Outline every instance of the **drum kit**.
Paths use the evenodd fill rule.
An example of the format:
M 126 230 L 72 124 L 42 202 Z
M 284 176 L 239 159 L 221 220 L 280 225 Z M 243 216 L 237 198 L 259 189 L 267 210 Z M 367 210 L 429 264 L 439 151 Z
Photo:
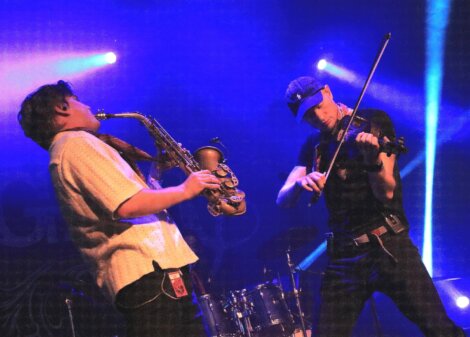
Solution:
M 204 294 L 199 297 L 199 304 L 205 323 L 207 332 L 209 337 L 310 337 L 310 330 L 307 330 L 300 302 L 300 294 L 295 279 L 295 266 L 292 262 L 290 252 L 311 241 L 316 234 L 315 230 L 311 228 L 292 228 L 268 241 L 259 251 L 259 255 L 264 258 L 286 254 L 292 290 L 290 293 L 295 300 L 295 308 L 291 309 L 287 302 L 285 294 L 280 281 L 276 282 L 271 281 L 260 284 L 248 289 L 230 291 L 224 295 Z
M 291 336 L 295 327 L 294 320 L 285 300 L 282 290 L 277 286 L 273 284 L 262 284 L 249 291 L 245 289 L 236 291 L 231 291 L 228 297 L 218 297 L 208 294 L 202 295 L 199 299 L 199 304 L 205 320 L 210 337 L 239 337 L 243 336 L 250 337 L 278 337 Z

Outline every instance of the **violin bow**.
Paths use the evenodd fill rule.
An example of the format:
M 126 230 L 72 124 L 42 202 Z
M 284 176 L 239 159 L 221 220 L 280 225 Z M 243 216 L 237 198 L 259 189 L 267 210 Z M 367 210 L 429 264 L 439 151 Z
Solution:
M 389 31 L 384 37 L 380 48 L 377 54 L 367 77 L 364 85 L 358 98 L 354 108 L 350 116 L 349 121 L 340 137 L 338 145 L 330 162 L 327 170 L 325 174 L 325 185 L 334 165 L 341 148 L 347 135 L 349 129 L 353 121 L 363 97 L 368 87 L 373 76 L 387 46 L 391 38 L 391 34 Z M 321 193 L 319 194 L 314 194 L 311 199 L 310 205 L 314 202 L 320 197 Z
M 367 89 L 379 63 L 391 37 L 391 33 L 389 31 L 384 37 L 381 47 L 378 52 L 375 59 L 370 71 L 353 110 L 350 116 L 350 119 L 341 136 L 337 147 L 331 160 L 327 170 L 325 174 L 325 184 L 329 176 L 335 163 L 337 157 L 343 144 L 346 137 L 348 131 L 353 121 L 363 97 Z

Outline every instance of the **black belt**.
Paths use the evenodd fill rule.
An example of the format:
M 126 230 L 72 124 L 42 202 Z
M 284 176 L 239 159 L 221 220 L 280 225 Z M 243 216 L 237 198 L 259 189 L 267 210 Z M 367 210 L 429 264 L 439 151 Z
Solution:
M 354 239 L 353 240 L 356 246 L 358 246 L 362 244 L 368 243 L 371 241 L 371 237 L 375 237 L 375 240 L 379 245 L 384 252 L 396 263 L 399 261 L 395 258 L 395 257 L 384 245 L 380 237 L 390 231 L 389 230 L 386 226 L 381 226 L 365 234 L 364 234 Z
M 405 230 L 406 228 L 401 221 L 398 216 L 393 214 L 384 215 L 385 220 L 387 224 L 376 228 L 369 232 L 361 235 L 353 239 L 354 245 L 358 246 L 362 244 L 369 243 L 371 236 L 376 237 L 381 244 L 380 236 L 381 236 L 389 232 L 396 234 L 398 234 Z
M 397 234 L 405 230 L 404 226 L 400 224 L 394 228 L 392 228 L 387 225 L 383 225 L 356 237 L 348 240 L 340 239 L 335 238 L 334 233 L 327 233 L 328 249 L 330 254 L 335 255 L 339 254 L 341 255 L 348 252 L 352 253 L 354 252 L 349 250 L 350 248 L 355 247 L 359 248 L 368 243 L 373 243 L 378 244 L 383 251 L 393 260 L 397 263 L 397 260 L 389 250 L 385 247 L 381 237 L 388 233 L 395 233 Z M 347 241 L 349 244 L 344 245 Z M 338 247 L 336 243 L 340 244 Z
M 353 243 L 354 242 L 356 246 L 358 246 L 362 244 L 369 243 L 370 241 L 369 235 L 373 235 L 377 237 L 381 236 L 389 231 L 387 227 L 385 226 L 381 226 L 373 230 L 368 233 L 363 234 L 353 239 Z

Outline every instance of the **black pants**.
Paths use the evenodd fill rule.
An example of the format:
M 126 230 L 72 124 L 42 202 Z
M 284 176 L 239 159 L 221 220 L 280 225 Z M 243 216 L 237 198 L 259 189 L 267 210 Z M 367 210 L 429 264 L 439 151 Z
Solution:
M 127 324 L 127 337 L 206 337 L 202 322 L 201 317 L 197 317 L 198 311 L 197 307 L 192 300 L 192 289 L 189 274 L 189 268 L 182 268 L 184 282 L 189 295 L 178 299 L 174 299 L 169 296 L 175 297 L 174 291 L 168 278 L 161 269 L 157 267 L 155 272 L 148 274 L 131 284 L 123 288 L 116 296 L 116 306 L 120 312 L 124 314 Z M 164 292 L 162 292 L 162 283 Z
M 396 261 L 376 242 L 368 243 L 360 246 L 338 247 L 330 258 L 321 287 L 320 315 L 318 326 L 318 335 L 322 337 L 345 337 L 350 335 L 357 319 L 364 306 L 366 300 L 370 298 L 374 291 L 380 291 L 390 297 L 405 316 L 419 326 L 424 335 L 430 337 L 441 337 L 464 336 L 464 332 L 452 322 L 447 315 L 433 283 L 422 262 L 418 250 L 411 241 L 407 232 L 396 234 L 385 234 L 381 238 L 386 249 L 395 257 Z

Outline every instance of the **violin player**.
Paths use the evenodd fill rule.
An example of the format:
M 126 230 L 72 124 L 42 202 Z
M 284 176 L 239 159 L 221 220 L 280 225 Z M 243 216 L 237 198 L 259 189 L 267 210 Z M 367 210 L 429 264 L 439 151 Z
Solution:
M 328 85 L 322 84 L 314 77 L 302 76 L 289 83 L 286 93 L 287 104 L 298 122 L 306 123 L 319 131 L 311 134 L 301 147 L 297 162 L 279 192 L 276 203 L 282 207 L 293 207 L 304 190 L 313 194 L 313 201 L 324 195 L 329 217 L 328 225 L 331 232 L 327 234 L 328 264 L 321 283 L 320 312 L 316 329 L 319 337 L 349 337 L 365 303 L 377 290 L 391 298 L 401 312 L 417 326 L 425 336 L 442 337 L 465 336 L 464 332 L 448 317 L 431 278 L 421 260 L 418 250 L 409 237 L 409 225 L 402 206 L 402 189 L 397 159 L 399 151 L 382 152 L 383 144 L 396 142 L 394 127 L 390 117 L 383 111 L 371 109 L 358 110 L 342 147 L 327 178 L 326 173 L 344 129 L 344 122 L 353 110 L 342 104 L 335 102 L 332 92 Z

